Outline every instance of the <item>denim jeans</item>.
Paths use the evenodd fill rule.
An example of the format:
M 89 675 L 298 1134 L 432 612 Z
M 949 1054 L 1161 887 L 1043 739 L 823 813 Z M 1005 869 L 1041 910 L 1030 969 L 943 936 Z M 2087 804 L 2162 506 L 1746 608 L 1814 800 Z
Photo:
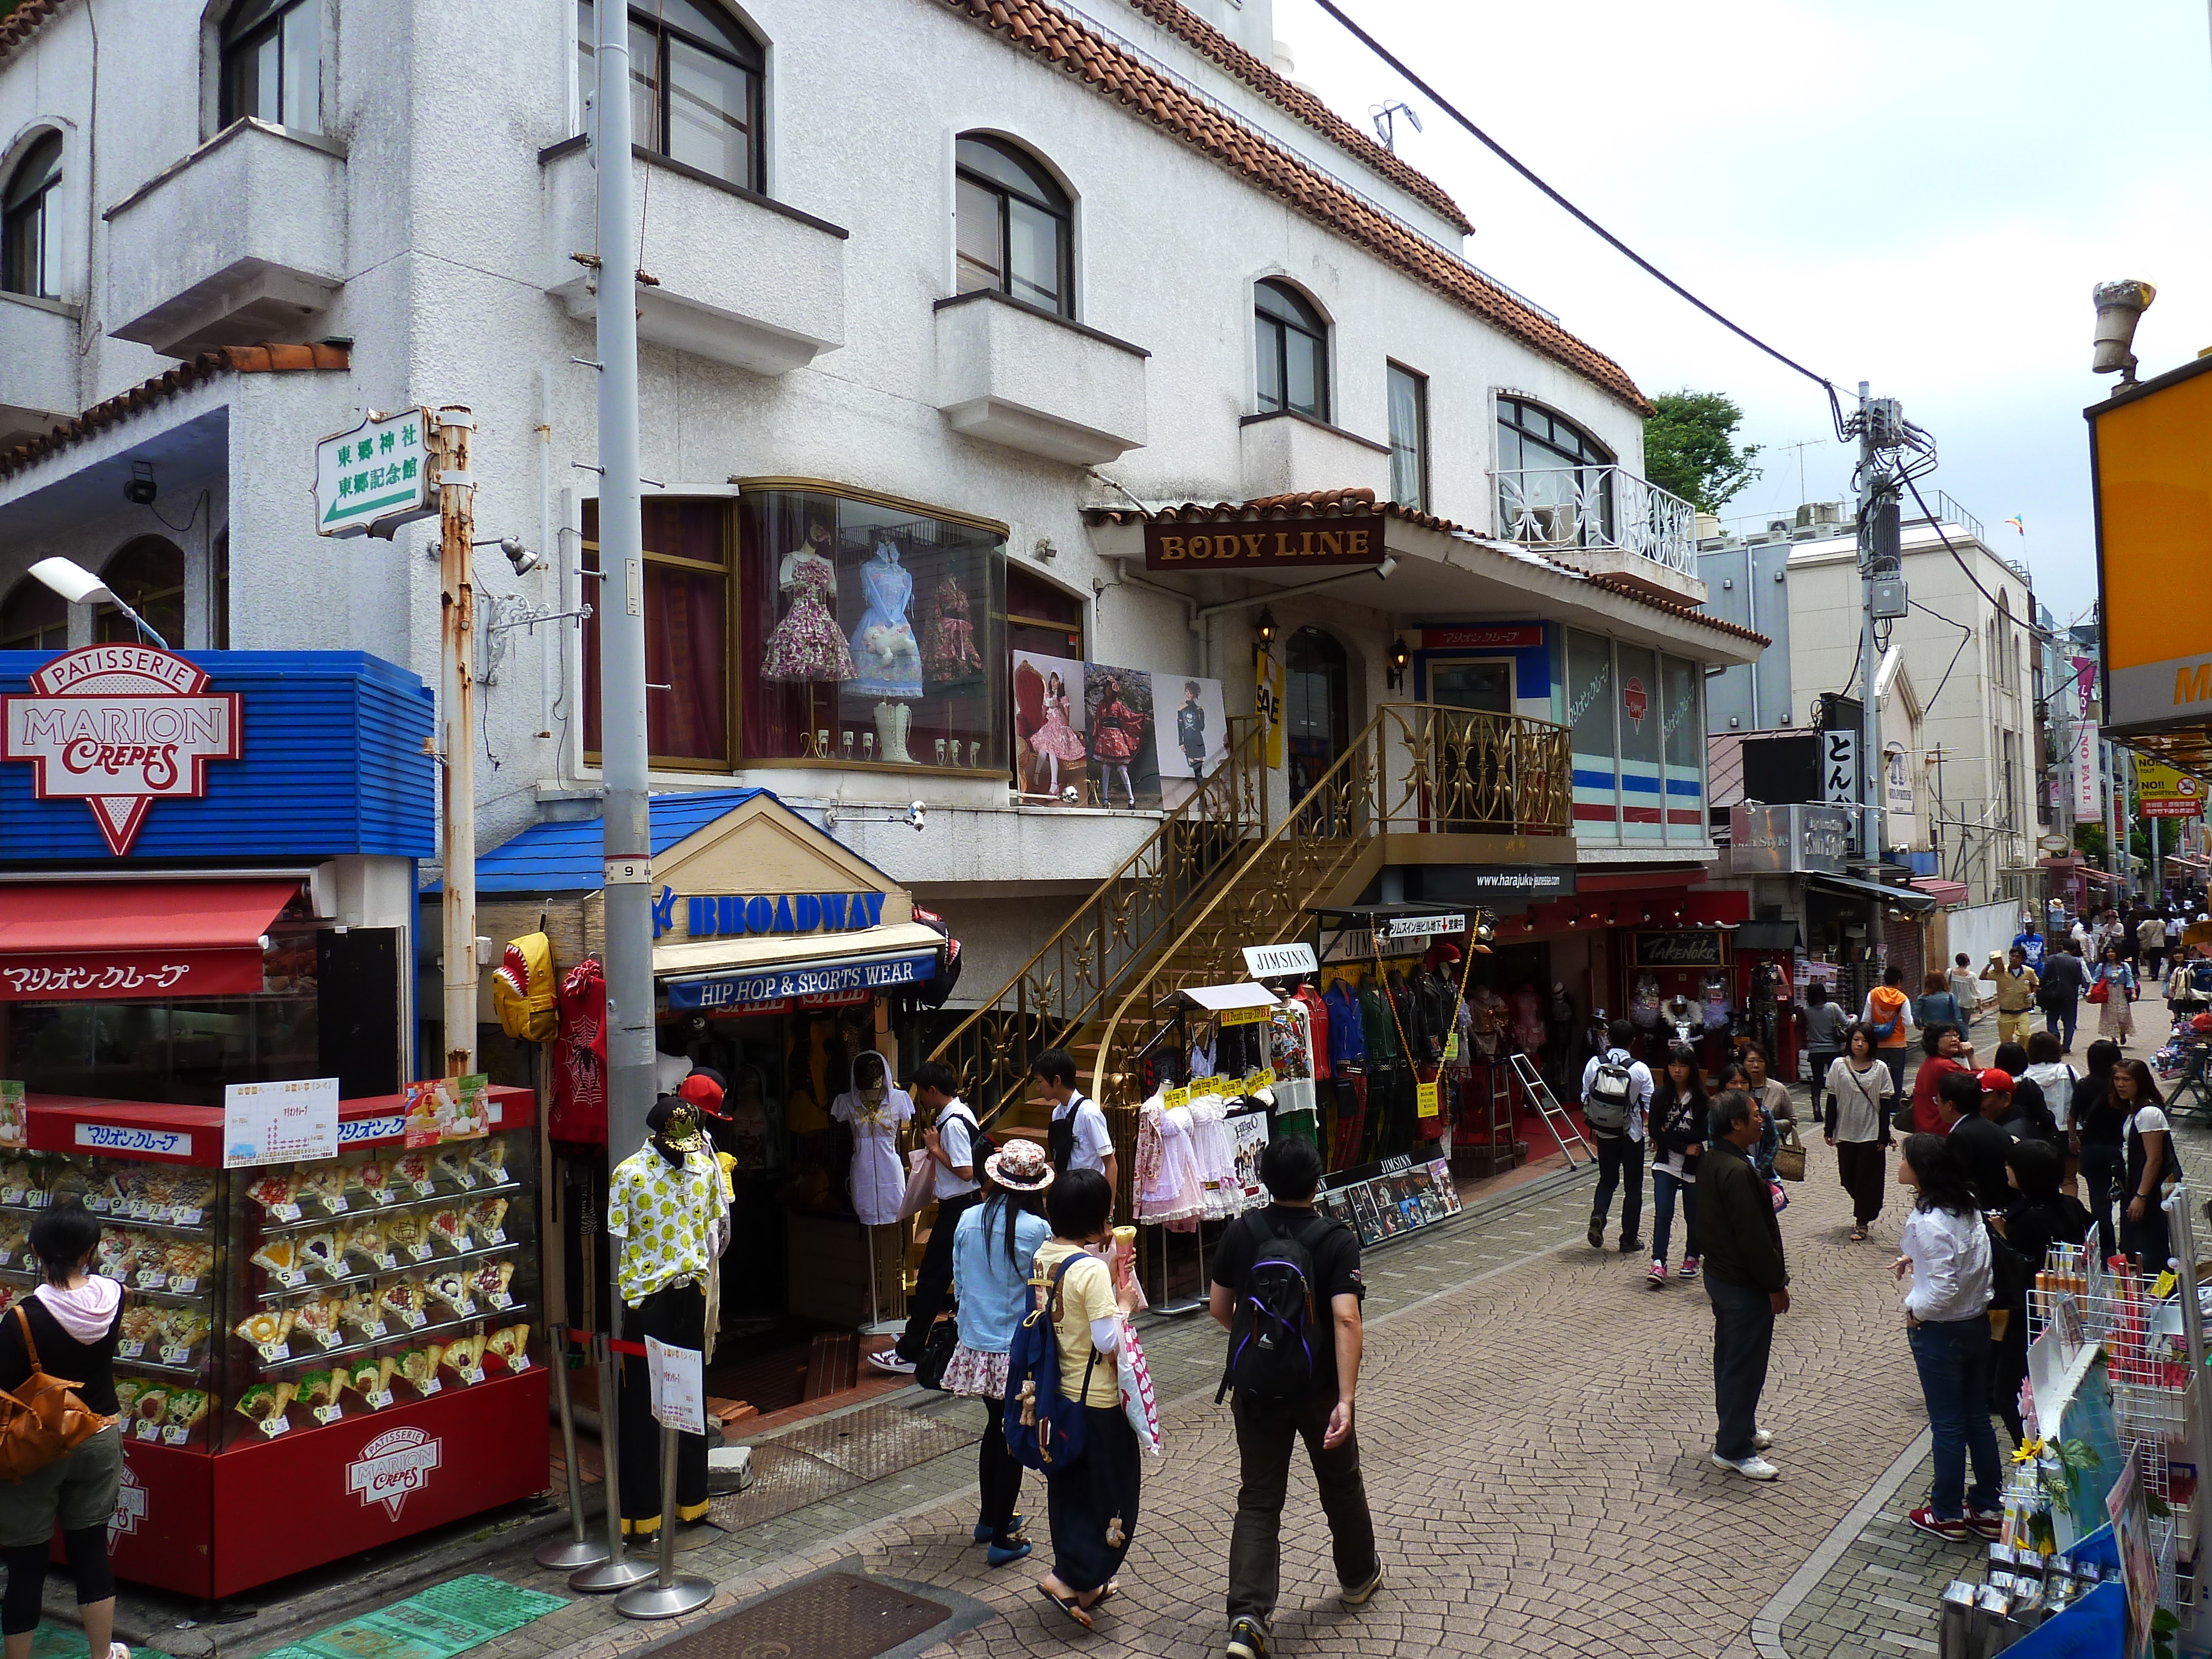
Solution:
M 2079 1021 L 2080 1006 L 2078 1000 L 2070 1000 L 2062 1004 L 2045 1006 L 2045 1030 L 2059 1036 L 2063 1050 L 2071 1050 Z
M 1709 1275 L 1705 1283 L 1715 1316 L 1713 1368 L 1717 1426 L 1714 1447 L 1717 1455 L 1739 1461 L 1753 1455 L 1758 1406 L 1767 1373 L 1776 1316 L 1769 1292 L 1748 1286 L 1714 1280 Z
M 1685 1213 L 1686 1255 L 1689 1254 L 1686 1239 L 1694 1237 L 1697 1190 L 1694 1180 L 1686 1181 L 1662 1170 L 1653 1170 L 1655 1223 L 1651 1252 L 1655 1259 L 1663 1262 L 1667 1259 L 1678 1194 Z
M 1616 1185 L 1622 1189 L 1622 1212 L 1620 1240 L 1624 1245 L 1638 1238 L 1642 1216 L 1644 1175 L 1644 1144 L 1622 1134 L 1612 1136 L 1598 1135 L 1594 1139 L 1600 1173 L 1592 1206 L 1592 1222 L 1601 1228 L 1609 1216 Z
M 1957 1519 L 1969 1510 L 1984 1514 L 1996 1510 L 2000 1494 L 2001 1464 L 1988 1398 L 1992 1350 L 1990 1320 L 1986 1312 L 1965 1320 L 1921 1323 L 1908 1333 L 1932 1429 L 1935 1470 L 1930 1506 L 1939 1519 Z M 1972 1488 L 1966 1487 L 1966 1463 L 1971 1453 L 1974 1478 Z

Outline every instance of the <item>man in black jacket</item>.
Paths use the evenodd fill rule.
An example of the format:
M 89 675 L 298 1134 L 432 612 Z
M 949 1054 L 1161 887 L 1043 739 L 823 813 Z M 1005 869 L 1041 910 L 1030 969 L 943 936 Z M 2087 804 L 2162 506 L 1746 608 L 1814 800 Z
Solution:
M 2087 990 L 2087 973 L 2077 948 L 2070 941 L 2049 951 L 2039 981 L 2038 1000 L 2045 1013 L 2047 1029 L 2059 1036 L 2063 1053 L 2071 1052 L 2078 1022 L 2081 998 Z
M 2002 1211 L 2013 1195 L 2005 1171 L 2013 1139 L 1992 1119 L 1991 1113 L 2001 1113 L 2009 1105 L 2009 1092 L 1984 1088 L 1983 1079 L 1990 1074 L 1957 1071 L 1942 1077 L 1937 1086 L 1938 1113 L 1972 1184 L 1978 1203 L 1985 1213 Z
M 1714 1381 L 1718 1425 L 1712 1456 L 1715 1464 L 1753 1480 L 1771 1481 L 1779 1471 L 1760 1454 L 1771 1444 L 1771 1437 L 1757 1425 L 1757 1409 L 1766 1376 L 1775 1319 L 1789 1309 L 1788 1275 L 1770 1187 L 1749 1162 L 1749 1150 L 1759 1141 L 1762 1122 L 1747 1094 L 1734 1089 L 1719 1095 L 1711 1111 L 1711 1144 L 1698 1168 L 1699 1200 L 1692 1228 L 1693 1245 L 1703 1259 L 1704 1279 L 1715 1316 Z

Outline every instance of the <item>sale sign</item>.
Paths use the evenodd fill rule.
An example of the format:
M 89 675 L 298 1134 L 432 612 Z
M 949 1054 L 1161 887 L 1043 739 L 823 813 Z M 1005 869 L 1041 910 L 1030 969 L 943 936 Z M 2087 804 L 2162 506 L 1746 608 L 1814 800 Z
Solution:
M 185 658 L 150 647 L 106 645 L 65 653 L 30 677 L 30 692 L 0 697 L 0 759 L 27 762 L 34 768 L 37 798 L 85 799 L 112 854 L 126 855 L 155 800 L 203 797 L 208 762 L 241 758 L 241 698 L 235 693 L 209 693 L 209 675 Z

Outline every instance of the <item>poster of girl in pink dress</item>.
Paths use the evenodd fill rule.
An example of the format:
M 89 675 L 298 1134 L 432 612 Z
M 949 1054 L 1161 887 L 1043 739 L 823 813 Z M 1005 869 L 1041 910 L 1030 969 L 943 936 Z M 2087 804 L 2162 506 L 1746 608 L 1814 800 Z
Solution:
M 1077 804 L 1088 804 L 1089 751 L 1085 739 L 1085 665 L 1079 661 L 1018 651 L 1013 653 L 1012 702 L 1016 772 L 1021 793 L 1042 800 L 1065 801 L 1064 791 L 1073 788 Z

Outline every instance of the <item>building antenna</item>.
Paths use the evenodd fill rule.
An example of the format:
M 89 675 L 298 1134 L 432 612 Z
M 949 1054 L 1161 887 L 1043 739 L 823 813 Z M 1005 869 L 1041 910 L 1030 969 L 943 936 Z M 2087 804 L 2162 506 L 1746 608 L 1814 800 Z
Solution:
M 1417 112 L 1402 100 L 1395 100 L 1389 103 L 1370 106 L 1370 113 L 1378 137 L 1387 149 L 1395 154 L 1395 117 L 1401 113 L 1417 133 L 1424 129 Z

